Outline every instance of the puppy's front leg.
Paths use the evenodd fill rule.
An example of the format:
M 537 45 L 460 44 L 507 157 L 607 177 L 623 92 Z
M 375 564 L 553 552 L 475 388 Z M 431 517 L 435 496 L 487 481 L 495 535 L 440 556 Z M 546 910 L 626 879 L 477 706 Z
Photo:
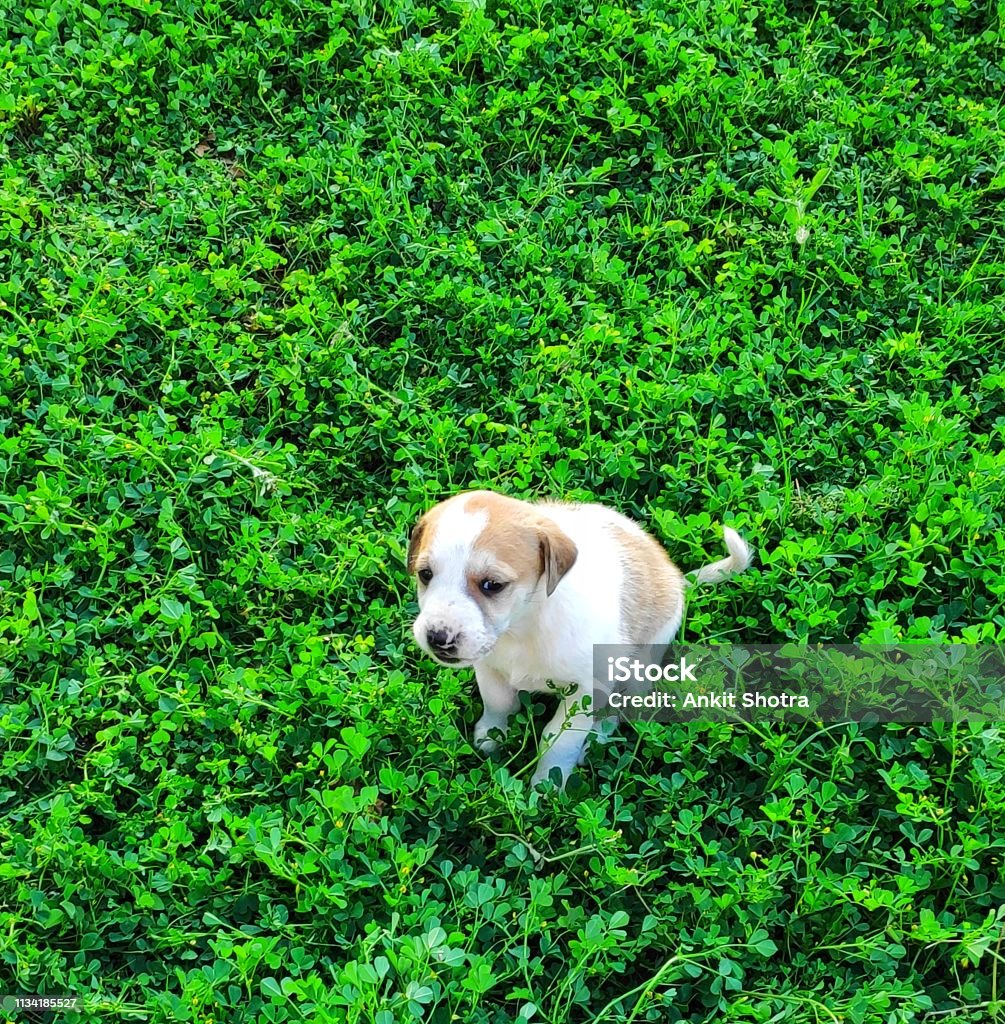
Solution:
M 498 742 L 488 736 L 490 730 L 497 729 L 502 733 L 506 734 L 509 717 L 519 709 L 519 697 L 517 691 L 511 687 L 500 673 L 483 665 L 475 665 L 475 671 L 477 684 L 484 705 L 483 714 L 475 726 L 474 735 L 475 746 L 484 755 L 490 754 L 498 747 Z
M 561 774 L 560 789 L 564 787 L 573 770 L 582 761 L 586 739 L 595 727 L 592 710 L 583 709 L 584 697 L 592 697 L 592 685 L 588 687 L 578 686 L 576 691 L 562 699 L 558 710 L 542 734 L 542 751 L 537 768 L 531 779 L 532 787 L 547 779 L 552 768 L 559 767 Z

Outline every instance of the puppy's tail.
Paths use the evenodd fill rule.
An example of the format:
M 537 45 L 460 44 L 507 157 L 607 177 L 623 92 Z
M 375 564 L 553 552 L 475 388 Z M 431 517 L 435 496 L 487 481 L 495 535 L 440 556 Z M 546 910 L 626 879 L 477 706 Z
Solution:
M 706 565 L 688 575 L 693 577 L 693 584 L 710 583 L 717 583 L 732 575 L 742 572 L 749 566 L 752 558 L 752 553 L 750 548 L 737 532 L 726 526 L 723 531 L 726 546 L 729 552 L 729 557 Z

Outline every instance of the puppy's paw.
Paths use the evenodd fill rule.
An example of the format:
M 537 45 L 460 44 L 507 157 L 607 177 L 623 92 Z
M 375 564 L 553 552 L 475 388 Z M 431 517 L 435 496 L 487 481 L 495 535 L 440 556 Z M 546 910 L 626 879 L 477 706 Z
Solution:
M 540 763 L 532 776 L 530 782 L 531 789 L 541 788 L 546 792 L 554 793 L 563 791 L 568 777 L 558 765 L 547 766 Z
M 499 742 L 486 736 L 476 736 L 474 740 L 474 745 L 476 749 L 482 756 L 487 757 L 494 753 L 499 748 Z
M 504 738 L 504 734 L 497 723 L 486 723 L 481 719 L 475 726 L 474 735 L 474 744 L 476 748 L 482 755 L 487 757 L 497 750 L 499 746 L 499 740 L 489 734 L 494 733 L 499 737 Z

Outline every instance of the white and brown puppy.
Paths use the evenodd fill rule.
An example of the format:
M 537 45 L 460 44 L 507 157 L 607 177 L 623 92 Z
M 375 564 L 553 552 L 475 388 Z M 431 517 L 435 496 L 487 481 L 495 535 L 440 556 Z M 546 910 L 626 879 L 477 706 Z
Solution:
M 563 697 L 557 713 L 545 729 L 541 756 L 531 784 L 547 779 L 552 768 L 559 767 L 563 785 L 582 757 L 585 741 L 593 727 L 593 716 L 583 709 L 583 696 L 593 696 L 593 644 L 668 644 L 681 624 L 686 580 L 661 546 L 635 523 L 613 510 L 594 504 L 529 503 L 486 491 L 471 491 L 441 502 L 422 517 L 411 535 L 407 563 L 409 572 L 417 576 L 419 611 L 412 630 L 420 647 L 443 665 L 473 666 L 485 710 L 475 729 L 475 744 L 486 755 L 497 746 L 488 733 L 496 729 L 505 734 L 508 718 L 517 710 L 519 690 L 546 691 L 551 683 L 576 690 Z M 714 582 L 748 567 L 752 554 L 735 530 L 724 529 L 729 557 L 699 569 L 694 582 Z

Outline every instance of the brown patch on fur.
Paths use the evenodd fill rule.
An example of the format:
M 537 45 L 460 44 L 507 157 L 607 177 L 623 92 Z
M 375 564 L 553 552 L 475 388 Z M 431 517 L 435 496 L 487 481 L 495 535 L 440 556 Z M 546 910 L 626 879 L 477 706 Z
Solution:
M 465 512 L 487 511 L 489 521 L 475 541 L 474 549 L 490 552 L 506 564 L 522 582 L 531 583 L 545 574 L 547 595 L 551 595 L 560 581 L 575 562 L 578 552 L 574 543 L 555 523 L 540 514 L 532 504 L 489 492 L 481 491 L 471 493 L 465 505 Z
M 682 599 L 684 584 L 683 574 L 672 562 L 660 544 L 648 534 L 626 530 L 619 526 L 613 526 L 612 531 L 620 547 L 624 574 L 621 597 L 621 624 L 627 643 L 651 643 L 674 613 Z
M 546 522 L 540 530 L 540 551 L 546 577 L 546 592 L 549 597 L 564 576 L 574 564 L 578 555 L 578 549 L 572 540 L 554 523 Z
M 410 538 L 406 564 L 407 572 L 411 575 L 415 574 L 420 557 L 426 545 L 432 537 L 434 533 L 435 522 L 439 515 L 442 505 L 436 505 L 421 517 L 413 529 Z

